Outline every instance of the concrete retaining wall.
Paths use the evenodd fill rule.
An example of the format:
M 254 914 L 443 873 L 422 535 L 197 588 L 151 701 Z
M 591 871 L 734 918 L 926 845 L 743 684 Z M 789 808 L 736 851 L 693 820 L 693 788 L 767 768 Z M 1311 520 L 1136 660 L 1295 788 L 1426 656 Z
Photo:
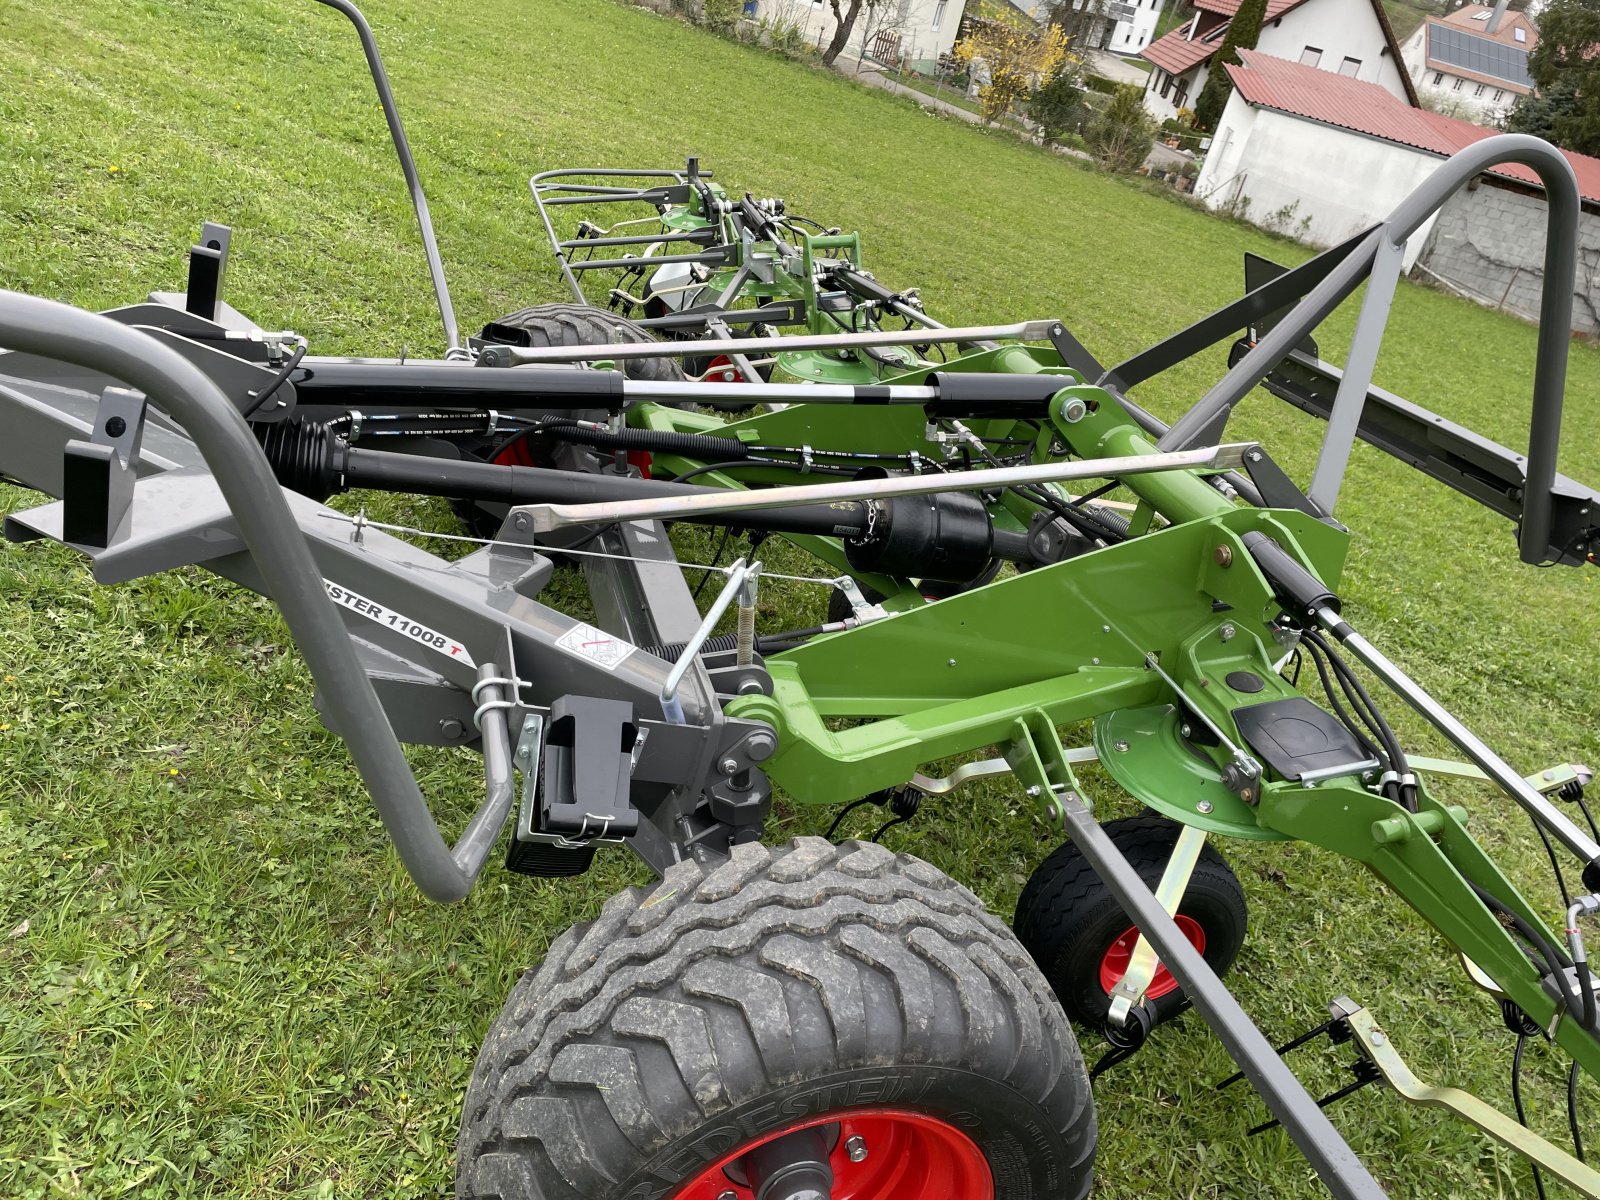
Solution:
M 1482 303 L 1535 321 L 1539 317 L 1546 216 L 1545 199 L 1481 180 L 1476 187 L 1459 191 L 1443 207 L 1419 259 L 1419 276 L 1430 277 Z M 1574 296 L 1573 331 L 1600 334 L 1600 215 L 1584 211 L 1580 219 L 1580 258 Z

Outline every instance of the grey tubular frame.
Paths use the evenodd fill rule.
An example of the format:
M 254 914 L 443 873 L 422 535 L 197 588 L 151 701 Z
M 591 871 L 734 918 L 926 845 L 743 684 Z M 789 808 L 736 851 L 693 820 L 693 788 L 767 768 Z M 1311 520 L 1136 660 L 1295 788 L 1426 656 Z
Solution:
M 349 0 L 316 0 L 345 16 L 356 29 L 413 205 L 443 326 L 448 351 L 458 351 L 461 347 L 458 327 L 426 199 L 387 75 L 372 31 L 362 12 Z
M 1547 561 L 1553 530 L 1551 491 L 1555 481 L 1575 277 L 1580 196 L 1574 170 L 1562 154 L 1548 143 L 1527 135 L 1508 134 L 1488 138 L 1448 158 L 1377 227 L 1369 232 L 1269 333 L 1161 437 L 1161 449 L 1184 449 L 1214 436 L 1238 402 L 1372 272 L 1381 252 L 1389 259 L 1455 192 L 1480 173 L 1500 165 L 1520 164 L 1533 170 L 1543 186 L 1549 205 L 1526 474 L 1526 500 L 1518 536 L 1520 559 L 1534 565 Z M 1364 381 L 1358 394 L 1341 391 L 1319 461 L 1317 480 L 1323 495 L 1335 494 L 1350 454 L 1365 388 Z M 1389 306 L 1385 302 L 1363 312 L 1350 353 L 1351 360 L 1373 360 Z
M 179 354 L 135 329 L 67 305 L 15 293 L 0 293 L 0 346 L 89 366 L 152 395 L 183 427 L 208 462 L 229 467 L 213 474 L 246 544 L 328 704 L 341 714 L 341 731 L 362 778 L 408 872 L 428 897 L 445 903 L 459 900 L 469 892 L 510 809 L 512 790 L 505 709 L 490 709 L 484 722 L 489 793 L 453 853 L 441 835 L 351 639 L 323 585 L 322 575 L 248 425 L 213 382 Z M 487 684 L 489 698 L 502 699 L 497 684 Z

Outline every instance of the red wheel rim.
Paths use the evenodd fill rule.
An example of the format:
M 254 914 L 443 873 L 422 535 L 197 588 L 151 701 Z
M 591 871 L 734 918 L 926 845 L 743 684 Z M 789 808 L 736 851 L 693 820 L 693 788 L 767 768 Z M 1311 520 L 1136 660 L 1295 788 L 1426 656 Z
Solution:
M 923 1113 L 895 1109 L 869 1108 L 837 1111 L 800 1122 L 740 1144 L 691 1177 L 672 1193 L 674 1200 L 714 1200 L 730 1194 L 740 1200 L 752 1200 L 754 1193 L 746 1186 L 731 1179 L 724 1169 L 762 1144 L 802 1129 L 838 1124 L 840 1130 L 829 1161 L 834 1175 L 833 1200 L 995 1200 L 993 1179 L 985 1157 L 972 1140 L 954 1125 Z M 852 1161 L 847 1147 L 858 1137 L 867 1154 L 858 1162 Z
M 1110 945 L 1103 958 L 1098 972 L 1101 989 L 1109 995 L 1127 972 L 1139 935 L 1138 927 L 1129 927 Z M 1164 965 L 1158 964 L 1153 980 L 1145 994 L 1148 999 L 1158 999 L 1176 990 L 1180 986 Z M 1175 921 L 1194 948 L 1203 953 L 1206 943 L 1204 929 L 1191 917 L 1181 914 L 1176 916 Z
M 723 355 L 718 355 L 710 360 L 704 378 L 707 382 L 718 383 L 729 383 L 742 382 L 742 374 L 737 368 L 730 357 Z

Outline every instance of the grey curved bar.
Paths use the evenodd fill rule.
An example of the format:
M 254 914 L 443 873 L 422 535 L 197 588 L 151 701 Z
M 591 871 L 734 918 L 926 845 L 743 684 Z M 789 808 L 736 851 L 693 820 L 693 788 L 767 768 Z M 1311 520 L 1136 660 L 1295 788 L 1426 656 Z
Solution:
M 408 188 L 418 223 L 447 343 L 447 349 L 454 350 L 460 347 L 459 332 L 426 200 L 381 57 L 372 31 L 363 14 L 350 0 L 317 0 L 347 17 L 356 28 Z
M 237 410 L 207 377 L 174 350 L 131 327 L 58 302 L 0 290 L 0 346 L 98 370 L 142 391 L 181 424 L 202 454 L 230 508 L 244 540 L 330 708 L 339 714 L 339 728 L 385 827 L 411 877 L 428 897 L 445 903 L 459 900 L 469 892 L 510 809 L 513 789 L 509 763 L 509 733 L 503 708 L 488 708 L 483 719 L 487 793 L 453 856 L 430 812 L 289 507 L 251 431 Z M 504 699 L 496 684 L 484 687 L 482 699 Z M 479 677 L 496 675 L 493 664 L 484 664 Z
M 1182 417 L 1158 443 L 1162 449 L 1182 449 L 1216 433 L 1212 423 L 1223 417 L 1352 291 L 1369 272 L 1381 238 L 1397 246 L 1406 240 L 1461 187 L 1481 172 L 1506 164 L 1526 165 L 1538 176 L 1549 202 L 1523 517 L 1518 533 L 1520 558 L 1529 563 L 1545 562 L 1552 535 L 1551 491 L 1555 480 L 1572 306 L 1572 286 L 1576 264 L 1580 194 L 1573 168 L 1555 146 L 1529 135 L 1505 134 L 1484 139 L 1449 158 L 1378 227 Z

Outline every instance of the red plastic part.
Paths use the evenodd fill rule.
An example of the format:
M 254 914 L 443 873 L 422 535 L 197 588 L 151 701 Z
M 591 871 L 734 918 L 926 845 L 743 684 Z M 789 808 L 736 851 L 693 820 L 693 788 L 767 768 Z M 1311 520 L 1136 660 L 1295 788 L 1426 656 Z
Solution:
M 1110 946 L 1103 957 L 1099 972 L 1100 986 L 1108 995 L 1127 972 L 1139 935 L 1138 927 L 1129 927 Z M 1180 986 L 1164 965 L 1158 965 L 1153 981 L 1145 993 L 1147 999 L 1154 1000 L 1173 992 Z M 1194 948 L 1203 953 L 1206 945 L 1205 932 L 1198 922 L 1186 915 L 1179 914 L 1174 918 L 1177 924 Z
M 994 1182 L 986 1159 L 975 1143 L 957 1127 L 934 1116 L 913 1111 L 882 1108 L 845 1109 L 811 1118 L 739 1145 L 688 1179 L 672 1194 L 673 1200 L 715 1200 L 730 1194 L 740 1200 L 754 1200 L 750 1188 L 731 1179 L 724 1169 L 758 1146 L 797 1130 L 837 1124 L 841 1128 L 829 1161 L 834 1175 L 833 1200 L 995 1200 Z M 867 1155 L 859 1162 L 851 1162 L 848 1147 L 858 1137 Z
M 707 368 L 707 372 L 703 377 L 707 382 L 718 383 L 731 383 L 744 381 L 742 375 L 729 356 L 719 355 L 711 359 Z

